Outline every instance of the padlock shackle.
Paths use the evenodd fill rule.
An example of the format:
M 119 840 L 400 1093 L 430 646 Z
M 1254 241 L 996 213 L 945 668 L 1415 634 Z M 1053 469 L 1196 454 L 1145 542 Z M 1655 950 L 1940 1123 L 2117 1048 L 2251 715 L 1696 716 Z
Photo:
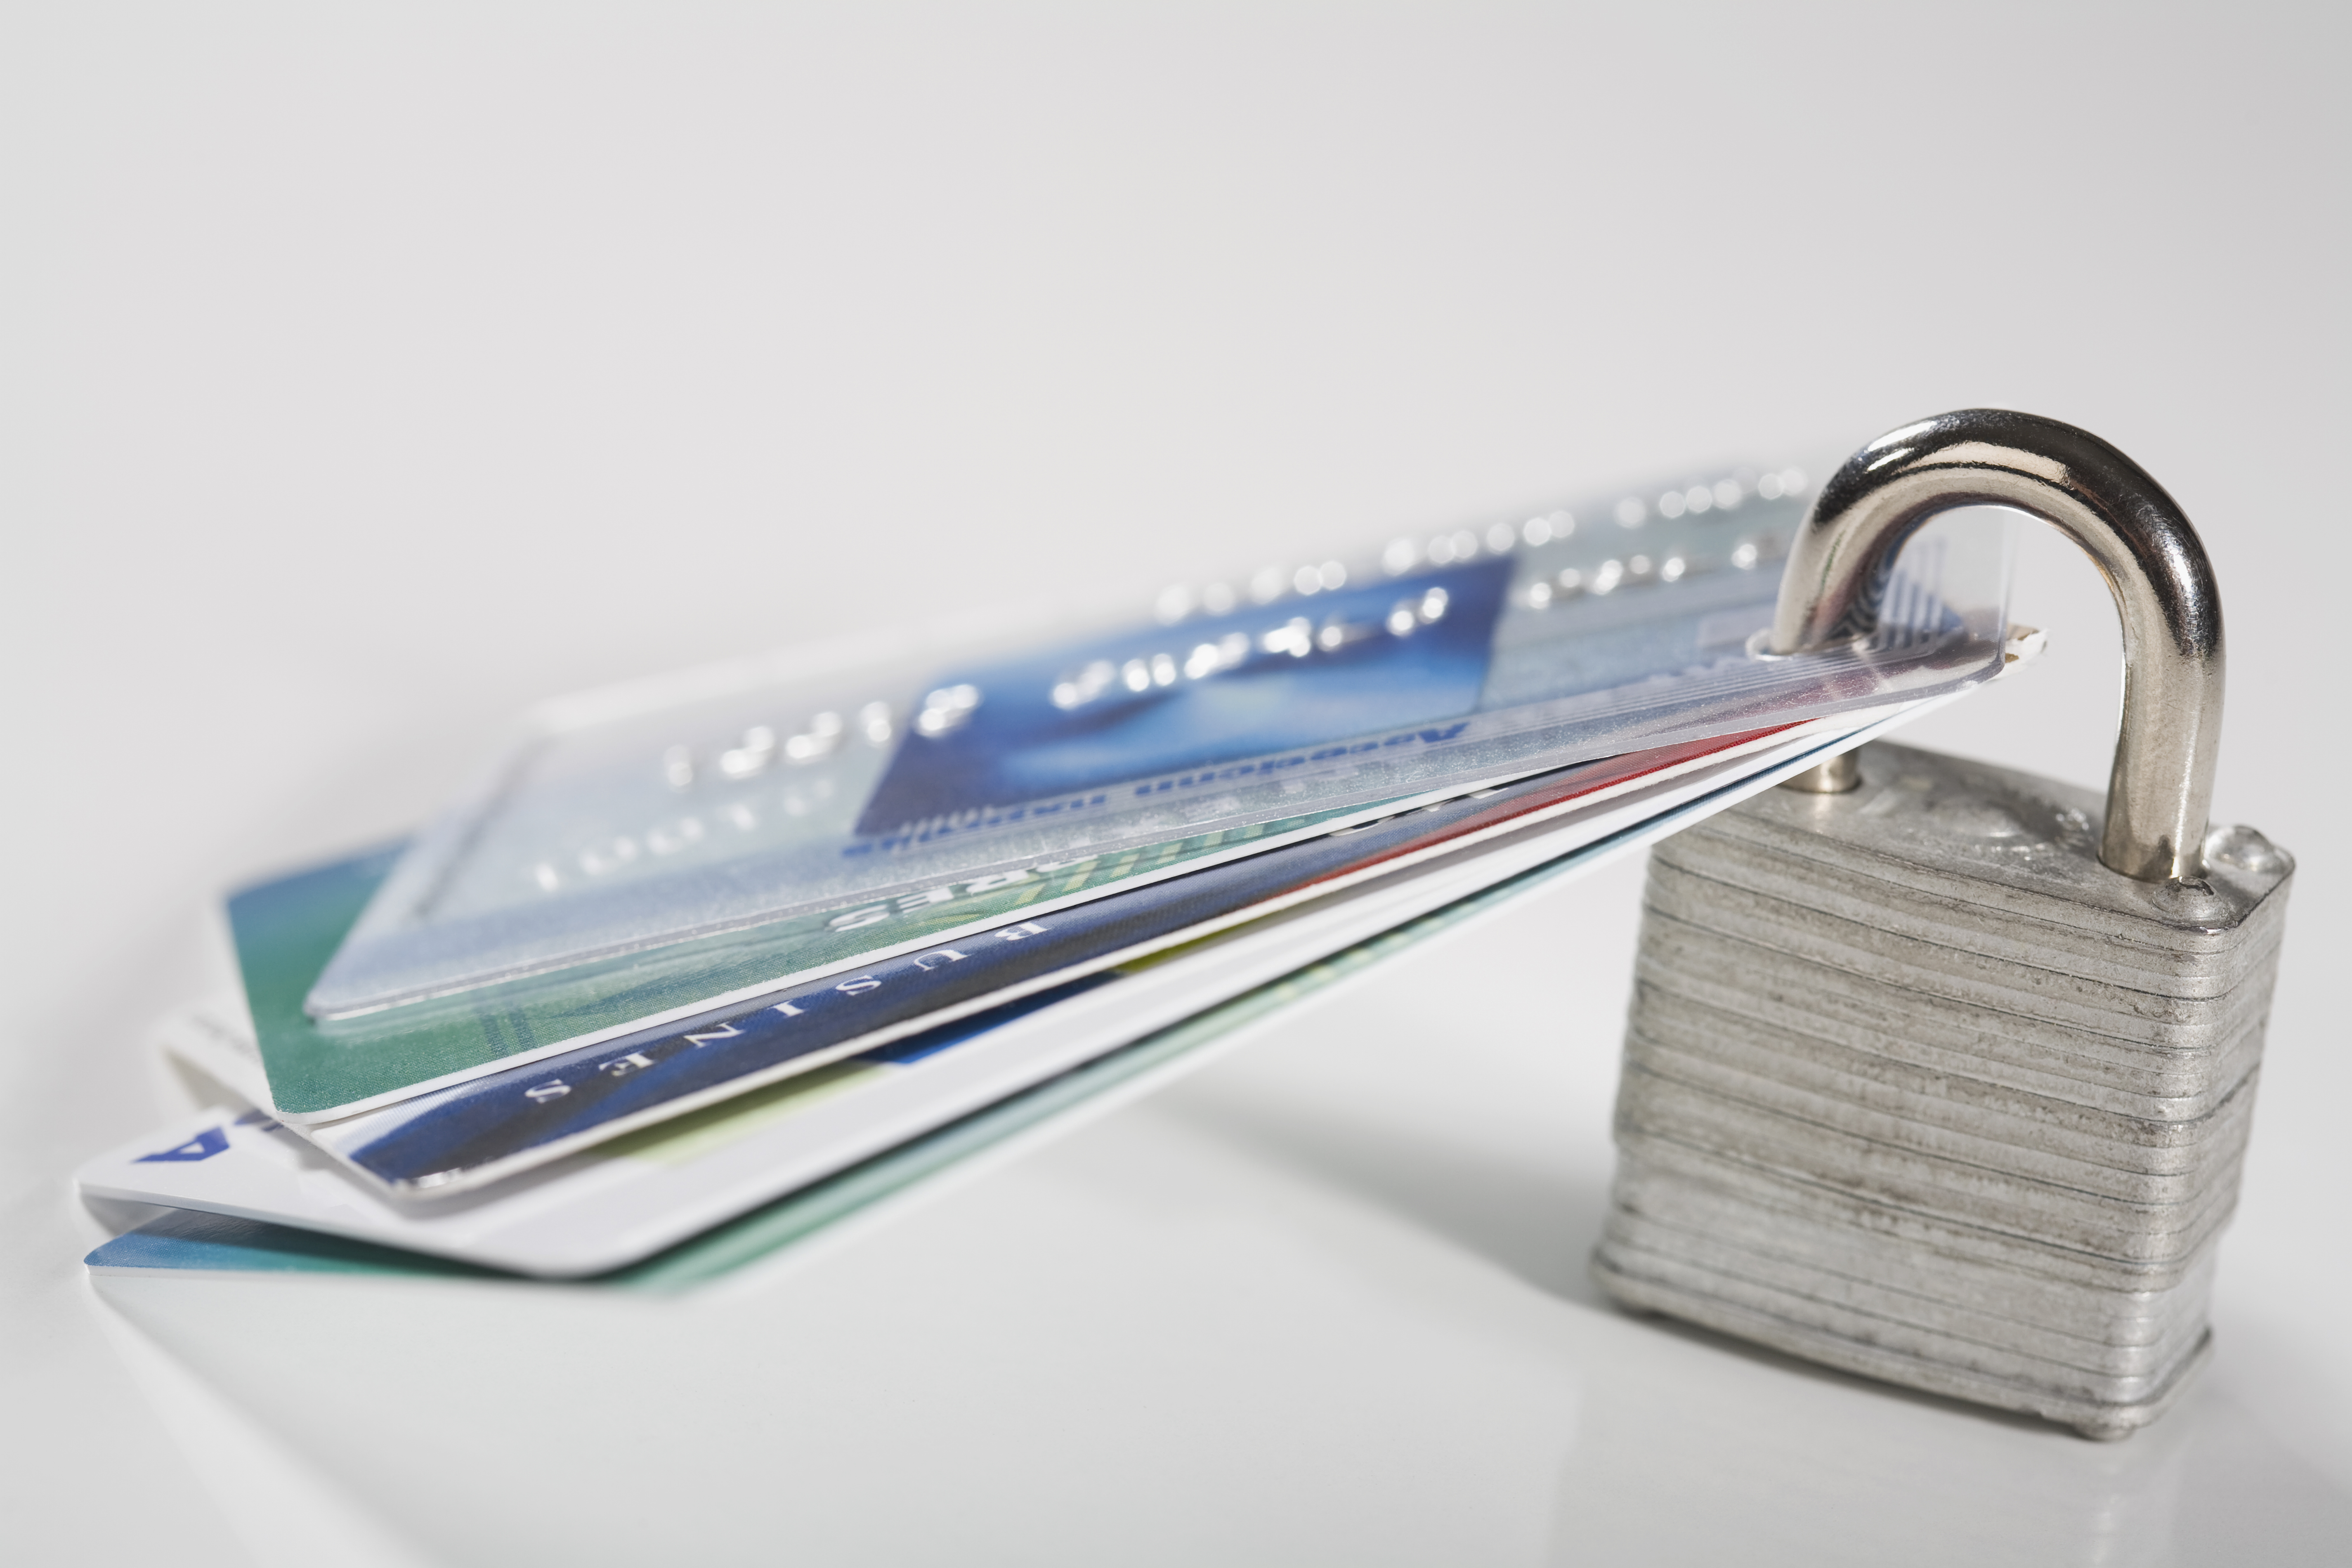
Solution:
M 1888 432 L 1857 451 L 1819 491 L 1789 555 L 1768 646 L 1774 654 L 1803 653 L 1873 631 L 1899 548 L 1929 518 L 1955 508 L 1992 504 L 2024 510 L 2059 528 L 2090 554 L 2110 588 L 2122 620 L 2125 690 L 2099 858 L 2110 868 L 2147 882 L 2200 878 L 2223 700 L 2223 631 L 2217 585 L 2202 544 L 2177 503 L 2137 464 L 2095 436 L 2053 420 L 1993 408 L 1950 412 Z

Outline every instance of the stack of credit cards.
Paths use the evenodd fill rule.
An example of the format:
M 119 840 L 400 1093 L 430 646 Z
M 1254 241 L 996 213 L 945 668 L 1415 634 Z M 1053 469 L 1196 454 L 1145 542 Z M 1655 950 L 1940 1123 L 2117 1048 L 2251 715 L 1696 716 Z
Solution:
M 572 1278 L 643 1266 L 711 1232 L 883 1171 L 932 1170 L 1009 1130 L 1070 1115 L 1146 1069 L 1164 1075 L 1278 1003 L 1480 910 L 1684 826 L 1992 678 L 2002 667 L 2008 543 L 2001 531 L 1930 529 L 1906 547 L 1874 637 L 1822 654 L 1775 658 L 1756 651 L 1805 501 L 1802 473 L 1735 469 L 1173 588 L 1133 611 L 933 645 L 758 659 L 549 704 L 452 808 L 409 840 L 244 888 L 225 901 L 242 990 L 183 1010 L 161 1037 L 224 1101 L 84 1168 L 84 1192 L 336 1236 L 525 1274 Z M 144 1226 L 150 1265 L 185 1223 Z

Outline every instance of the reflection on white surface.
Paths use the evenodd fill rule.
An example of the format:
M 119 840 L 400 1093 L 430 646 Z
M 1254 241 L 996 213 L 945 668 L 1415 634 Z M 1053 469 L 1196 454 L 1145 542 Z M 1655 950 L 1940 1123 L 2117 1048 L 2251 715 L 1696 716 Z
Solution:
M 99 1321 L 116 1358 L 197 1474 L 244 1552 L 261 1568 L 307 1568 L 328 1560 L 342 1568 L 423 1568 L 427 1560 L 389 1531 L 382 1520 L 352 1503 L 345 1488 L 311 1466 L 180 1362 L 111 1312 L 100 1311 Z
M 694 1298 L 653 1299 L 578 1288 L 348 1279 L 104 1279 L 102 1289 L 142 1331 L 451 1562 L 789 1559 L 829 1563 L 2157 1563 L 2211 1561 L 2255 1542 L 2264 1563 L 2315 1561 L 2352 1534 L 2352 1498 L 2257 1421 L 2231 1389 L 2228 1325 L 2215 1370 L 2172 1416 L 2123 1445 L 1867 1384 L 1603 1307 L 1582 1270 L 1606 1206 L 1608 1104 L 1639 863 L 1627 863 L 1403 957 L 1198 1077 L 818 1253 Z

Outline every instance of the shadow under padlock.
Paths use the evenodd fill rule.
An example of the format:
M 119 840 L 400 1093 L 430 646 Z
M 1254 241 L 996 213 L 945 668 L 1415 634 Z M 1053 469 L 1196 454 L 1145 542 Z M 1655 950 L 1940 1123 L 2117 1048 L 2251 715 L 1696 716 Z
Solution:
M 2008 505 L 2052 521 L 2097 562 L 2123 616 L 2126 682 L 2108 796 L 1911 748 L 1875 743 L 1662 842 L 1652 856 L 1616 1119 L 1618 1172 L 1594 1272 L 1612 1298 L 1857 1373 L 2063 1422 L 2097 1438 L 2121 1437 L 2158 1415 L 2208 1354 L 2207 1307 L 2217 1240 L 2235 1200 L 2294 862 L 2251 828 L 2206 829 L 2223 686 L 2221 606 L 2202 546 L 2171 499 L 2121 452 L 2081 430 L 2028 415 L 1969 409 L 1895 430 L 1862 449 L 1819 494 L 1789 561 L 1769 648 L 1789 656 L 1869 632 L 1896 552 L 1927 518 L 1962 505 Z

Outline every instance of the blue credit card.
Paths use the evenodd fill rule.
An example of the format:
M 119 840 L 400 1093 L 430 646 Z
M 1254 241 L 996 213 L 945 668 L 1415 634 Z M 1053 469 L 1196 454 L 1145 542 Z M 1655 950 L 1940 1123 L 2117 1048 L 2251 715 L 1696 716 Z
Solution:
M 1999 668 L 2007 550 L 1997 530 L 1922 534 L 1906 547 L 1877 638 L 1798 658 L 1759 659 L 1748 648 L 1772 612 L 1783 549 L 1802 518 L 1801 486 L 1785 472 L 1697 477 L 1651 495 L 1565 509 L 1183 592 L 1108 632 L 1038 627 L 974 650 L 891 645 L 870 657 L 763 661 L 554 705 L 468 796 L 416 839 L 303 1000 L 309 1016 L 333 1022 L 1004 869 L 1403 797 L 1427 798 L 1614 753 L 1955 691 Z

